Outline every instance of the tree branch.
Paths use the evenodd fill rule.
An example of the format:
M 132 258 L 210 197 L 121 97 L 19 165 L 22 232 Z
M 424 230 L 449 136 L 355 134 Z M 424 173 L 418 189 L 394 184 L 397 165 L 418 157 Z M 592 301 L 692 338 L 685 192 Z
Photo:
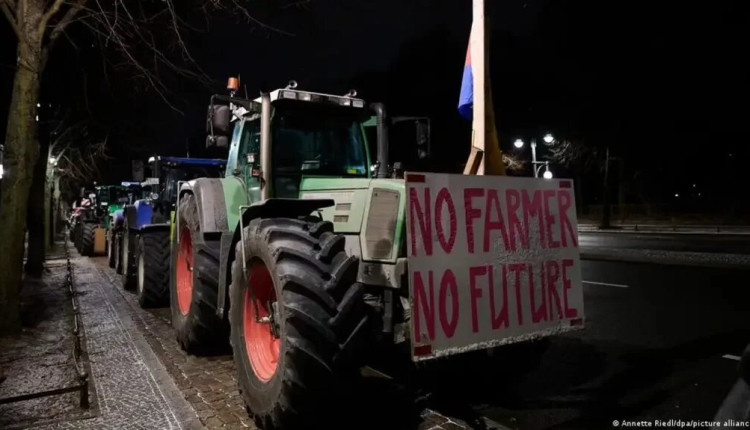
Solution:
M 10 0 L 0 0 L 0 8 L 11 26 L 16 36 L 20 41 L 21 35 L 20 30 L 16 21 L 13 15 L 13 4 L 10 3 Z
M 54 27 L 50 35 L 49 42 L 47 49 L 51 49 L 55 42 L 64 31 L 69 24 L 72 23 L 77 14 L 81 11 L 87 1 L 88 0 L 77 0 L 66 12 L 60 20 Z
M 42 41 L 46 30 L 49 20 L 57 13 L 64 2 L 64 0 L 54 0 L 54 2 L 49 8 L 42 16 L 40 20 L 38 30 L 37 28 L 38 35 L 38 39 Z

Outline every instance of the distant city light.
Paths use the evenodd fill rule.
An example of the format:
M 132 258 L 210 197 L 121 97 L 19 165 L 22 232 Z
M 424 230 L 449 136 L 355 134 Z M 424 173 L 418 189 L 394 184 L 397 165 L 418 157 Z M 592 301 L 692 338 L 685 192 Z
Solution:
M 548 144 L 552 143 L 554 141 L 554 137 L 550 134 L 549 133 L 545 135 L 543 139 Z
M 675 193 L 674 195 L 676 198 L 679 197 L 679 193 Z
M 41 106 L 40 102 L 39 104 L 38 102 L 36 106 L 38 107 L 36 108 L 38 108 L 42 107 Z
M 523 140 L 519 139 L 516 139 L 514 142 L 514 146 L 517 148 L 522 148 L 524 144 Z
M 691 185 L 694 187 L 692 188 L 696 188 L 696 184 Z
M 699 191 L 698 196 L 700 197 L 702 195 Z

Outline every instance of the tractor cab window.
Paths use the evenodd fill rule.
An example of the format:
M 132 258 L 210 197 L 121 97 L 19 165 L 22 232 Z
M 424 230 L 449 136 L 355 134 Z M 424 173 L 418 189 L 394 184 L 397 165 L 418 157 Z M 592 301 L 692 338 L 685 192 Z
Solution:
M 273 168 L 274 186 L 276 197 L 285 198 L 298 198 L 300 183 L 303 176 L 360 177 L 367 177 L 367 158 L 360 118 L 340 113 L 331 115 L 317 113 L 313 109 L 278 113 L 274 118 L 272 142 L 273 152 Z

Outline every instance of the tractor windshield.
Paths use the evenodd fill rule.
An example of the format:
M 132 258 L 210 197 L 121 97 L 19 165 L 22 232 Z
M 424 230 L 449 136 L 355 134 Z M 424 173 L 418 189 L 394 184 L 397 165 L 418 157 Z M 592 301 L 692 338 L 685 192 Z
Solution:
M 276 197 L 284 197 L 297 198 L 302 176 L 368 177 L 365 141 L 360 119 L 345 111 L 323 111 L 310 109 L 296 110 L 277 112 L 273 120 L 273 163 Z
M 136 200 L 137 196 L 137 190 L 135 189 L 120 187 L 114 187 L 110 189 L 109 198 L 108 202 L 110 205 L 117 204 L 123 205 L 131 203 Z

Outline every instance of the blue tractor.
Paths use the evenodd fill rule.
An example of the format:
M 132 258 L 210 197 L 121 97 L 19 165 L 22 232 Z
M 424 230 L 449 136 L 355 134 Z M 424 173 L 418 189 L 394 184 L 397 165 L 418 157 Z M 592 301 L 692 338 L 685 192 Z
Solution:
M 150 175 L 142 184 L 145 198 L 123 208 L 121 236 L 119 242 L 119 265 L 123 287 L 129 290 L 136 289 L 139 303 L 143 308 L 165 306 L 169 305 L 170 241 L 172 235 L 175 205 L 180 184 L 200 177 L 221 177 L 224 173 L 227 160 L 160 156 L 148 159 Z

